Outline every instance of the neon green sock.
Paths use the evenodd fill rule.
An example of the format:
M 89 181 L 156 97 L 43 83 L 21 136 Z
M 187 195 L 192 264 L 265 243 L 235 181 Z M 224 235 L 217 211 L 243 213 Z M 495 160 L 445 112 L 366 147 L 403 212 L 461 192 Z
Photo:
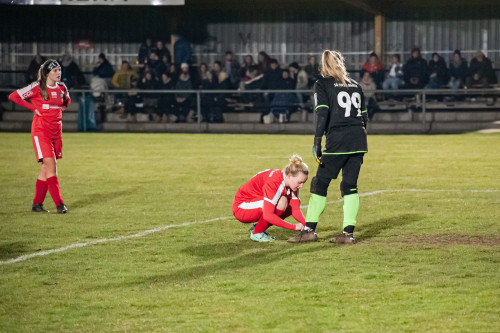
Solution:
M 311 194 L 311 197 L 309 201 L 309 204 L 306 217 L 306 222 L 318 222 L 319 218 L 323 211 L 326 205 L 326 197 L 324 196 L 320 196 L 315 194 Z
M 356 219 L 359 208 L 359 197 L 357 193 L 353 194 L 347 195 L 344 196 L 344 203 L 343 207 L 344 215 L 343 228 L 344 228 L 349 225 L 355 226 L 356 224 Z

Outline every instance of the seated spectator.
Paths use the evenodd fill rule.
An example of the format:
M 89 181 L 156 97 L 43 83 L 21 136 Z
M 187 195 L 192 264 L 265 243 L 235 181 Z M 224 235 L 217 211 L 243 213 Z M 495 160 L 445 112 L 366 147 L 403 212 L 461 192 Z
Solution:
M 114 76 L 114 71 L 113 67 L 110 62 L 106 59 L 106 57 L 104 53 L 100 53 L 98 57 L 98 61 L 94 67 L 93 71 L 93 75 L 104 79 L 110 79 Z
M 128 61 L 124 60 L 120 68 L 115 73 L 112 78 L 111 83 L 114 88 L 119 89 L 131 89 L 131 80 L 133 79 L 138 80 L 138 75 L 136 71 L 131 67 Z
M 434 52 L 432 55 L 432 59 L 429 62 L 428 67 L 429 81 L 428 87 L 431 89 L 439 89 L 443 85 L 448 82 L 448 70 L 446 64 L 444 60 L 438 53 Z
M 419 48 L 413 48 L 411 53 L 411 57 L 403 67 L 404 80 L 405 84 L 405 88 L 410 89 L 423 89 L 427 83 L 427 77 L 428 79 L 427 70 L 427 63 L 421 56 Z
M 173 37 L 176 40 L 174 44 L 174 51 L 173 49 L 174 57 L 174 63 L 176 71 L 180 71 L 180 64 L 185 63 L 191 64 L 192 51 L 190 42 L 185 39 L 181 36 L 177 34 L 174 34 Z
M 173 121 L 175 110 L 175 103 L 176 103 L 174 94 L 170 93 L 161 93 L 157 103 L 156 114 L 155 118 L 156 122 L 161 122 L 165 123 Z M 162 79 L 158 87 L 159 90 L 174 90 L 174 85 L 172 80 L 167 72 L 162 74 Z
M 449 86 L 452 91 L 456 91 L 464 86 L 468 75 L 468 70 L 467 61 L 461 57 L 461 53 L 459 50 L 455 50 L 452 58 L 449 65 L 449 71 L 450 77 Z
M 138 84 L 139 89 L 144 90 L 152 90 L 157 89 L 158 85 L 158 81 L 155 76 L 154 76 L 152 71 L 148 71 L 144 73 L 144 75 L 139 82 L 139 86 Z
M 394 54 L 391 59 L 392 61 L 391 67 L 390 67 L 387 78 L 383 82 L 382 86 L 384 90 L 391 90 L 389 89 L 395 90 L 399 89 L 403 82 L 403 66 L 400 62 L 400 54 Z
M 176 99 L 176 110 L 177 122 L 194 122 L 194 115 L 195 113 L 193 109 L 194 99 L 193 94 L 184 92 L 182 93 L 178 93 L 175 95 Z M 193 86 L 188 71 L 181 71 L 179 78 L 175 85 L 175 90 L 193 90 Z
M 378 102 L 377 102 L 374 91 L 377 89 L 376 85 L 373 80 L 373 78 L 369 72 L 364 72 L 362 79 L 359 84 L 363 90 L 363 93 L 365 97 L 365 101 L 367 109 L 369 119 L 372 119 L 374 114 L 379 110 Z
M 166 66 L 160 59 L 156 50 L 153 50 L 150 54 L 148 64 L 151 69 L 151 72 L 156 80 L 160 80 L 159 79 L 164 72 L 166 72 Z
M 219 75 L 222 70 L 222 65 L 220 61 L 215 61 L 212 66 L 212 72 L 211 70 L 212 78 L 212 85 L 214 85 L 214 86 L 218 84 L 218 79 Z
M 306 72 L 308 76 L 308 88 L 312 88 L 314 84 L 320 77 L 319 64 L 317 63 L 316 56 L 310 56 L 308 60 L 308 64 L 306 65 L 304 69 Z
M 289 121 L 291 113 L 295 110 L 296 94 L 292 93 L 275 93 L 271 103 L 271 113 L 278 119 L 280 123 L 287 122 Z M 282 80 L 280 82 L 281 86 L 274 88 L 277 89 L 290 90 L 294 90 L 296 84 L 294 80 L 289 76 L 289 70 L 281 70 L 281 76 Z
M 77 88 L 85 84 L 85 79 L 82 72 L 77 64 L 73 60 L 72 56 L 66 52 L 60 60 L 62 74 L 61 75 L 61 81 L 65 83 L 68 88 L 72 88 L 73 87 Z
M 166 64 L 170 64 L 171 62 L 171 56 L 170 52 L 165 46 L 164 42 L 160 40 L 159 39 L 156 43 L 156 47 L 155 50 L 158 55 L 159 60 L 165 63 Z
M 373 80 L 377 87 L 380 87 L 383 81 L 384 77 L 384 71 L 381 63 L 376 53 L 372 52 L 369 56 L 368 60 L 365 63 L 362 68 L 360 75 L 360 77 L 364 77 L 364 72 L 369 72 L 372 77 Z
M 139 64 L 143 64 L 147 63 L 149 58 L 150 54 L 154 47 L 152 44 L 152 39 L 149 37 L 145 39 L 145 40 L 140 46 L 138 54 L 138 62 Z
M 47 59 L 48 58 L 42 56 L 38 53 L 30 63 L 25 75 L 26 79 L 26 83 L 29 84 L 35 81 L 37 81 L 38 77 L 38 72 L 40 68 L 40 67 Z
M 270 65 L 271 59 L 269 55 L 264 51 L 260 51 L 258 55 L 258 64 L 259 72 L 263 74 L 269 71 L 270 69 Z
M 234 54 L 230 51 L 226 51 L 225 56 L 224 70 L 229 78 L 231 84 L 227 89 L 235 88 L 239 86 L 239 80 L 240 82 L 239 73 L 240 66 L 239 64 L 234 58 Z
M 210 94 L 212 101 L 210 105 L 208 114 L 204 115 L 205 120 L 210 123 L 223 123 L 223 112 L 227 105 L 226 96 L 228 94 L 222 93 L 217 94 Z M 213 86 L 213 89 L 218 90 L 228 90 L 231 85 L 230 79 L 227 74 L 223 71 L 221 71 L 218 76 L 216 85 Z
M 124 109 L 125 113 L 120 117 L 127 118 L 127 114 L 133 122 L 137 121 L 136 114 L 144 112 L 144 99 L 138 88 L 138 80 L 132 78 L 131 82 L 131 87 L 127 94 L 124 104 Z
M 295 84 L 295 89 L 300 90 L 307 90 L 309 89 L 308 84 L 309 84 L 308 80 L 308 76 L 305 70 L 301 69 L 298 63 L 296 62 L 292 62 L 294 63 L 290 64 L 289 69 L 290 77 L 294 80 Z M 298 93 L 296 94 L 298 103 L 302 105 L 304 102 L 304 94 L 302 93 Z
M 244 80 L 245 76 L 247 76 L 247 72 L 250 67 L 255 65 L 252 55 L 246 55 L 244 58 L 243 66 L 241 67 L 239 71 L 240 83 L 240 88 L 244 89 L 242 87 L 242 85 L 245 83 L 241 81 Z
M 263 83 L 263 79 L 264 75 L 260 73 L 257 65 L 251 65 L 247 70 L 246 75 L 243 80 L 242 90 L 257 90 L 261 89 Z M 262 94 L 255 93 L 255 94 L 246 93 L 242 95 L 242 101 L 245 103 L 252 103 L 255 109 L 260 109 L 265 107 L 265 101 Z
M 469 84 L 466 85 L 470 87 L 487 88 L 492 84 L 496 83 L 497 81 L 492 65 L 491 60 L 485 56 L 483 52 L 477 50 L 475 57 L 471 60 L 469 68 L 470 77 L 469 78 Z

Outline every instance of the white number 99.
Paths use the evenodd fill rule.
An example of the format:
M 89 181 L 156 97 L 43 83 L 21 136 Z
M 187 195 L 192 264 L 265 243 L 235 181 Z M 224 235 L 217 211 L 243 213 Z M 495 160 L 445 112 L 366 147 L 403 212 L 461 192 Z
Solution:
M 354 92 L 351 97 L 347 92 L 343 91 L 338 94 L 337 102 L 338 101 L 339 106 L 345 109 L 345 117 L 349 117 L 350 116 L 351 106 L 354 106 L 357 110 L 358 111 L 357 116 L 361 116 L 361 97 L 359 93 L 355 92 Z

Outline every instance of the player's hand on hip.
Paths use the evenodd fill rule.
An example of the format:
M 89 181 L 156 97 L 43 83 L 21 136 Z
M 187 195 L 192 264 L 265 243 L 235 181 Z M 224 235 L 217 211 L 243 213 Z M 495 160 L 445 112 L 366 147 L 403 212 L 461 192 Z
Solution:
M 298 231 L 302 231 L 304 229 L 304 225 L 300 224 L 302 223 L 298 223 L 296 224 L 295 225 L 295 230 Z
M 40 112 L 36 109 L 35 108 L 34 112 L 36 115 L 41 116 L 42 116 Z

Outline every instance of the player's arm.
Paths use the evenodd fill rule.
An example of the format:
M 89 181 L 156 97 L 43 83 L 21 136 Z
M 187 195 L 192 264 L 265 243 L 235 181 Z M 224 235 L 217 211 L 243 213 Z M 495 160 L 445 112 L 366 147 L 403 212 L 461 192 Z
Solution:
M 363 127 L 366 129 L 368 121 L 368 114 L 365 99 L 364 93 L 361 90 L 361 114 L 363 123 Z
M 38 114 L 39 115 L 40 115 L 35 106 L 24 99 L 20 94 L 19 90 L 16 90 L 9 95 L 9 100 Z
M 298 193 L 293 193 L 290 201 L 289 204 L 292 210 L 292 214 L 293 218 L 303 225 L 305 226 L 306 223 L 304 214 L 303 213 L 300 208 L 300 200 L 298 197 Z
M 270 178 L 264 185 L 263 190 L 264 194 L 263 215 L 264 220 L 276 226 L 292 230 L 297 230 L 297 225 L 289 223 L 280 218 L 276 213 L 276 205 L 280 197 L 281 192 L 280 185 L 282 184 L 276 184 Z
M 64 82 L 61 82 L 64 88 L 63 105 L 66 109 L 71 103 L 71 99 L 69 94 L 69 90 L 65 84 Z
M 320 159 L 322 155 L 321 142 L 322 138 L 325 133 L 327 129 L 329 112 L 330 107 L 328 97 L 326 93 L 325 88 L 322 83 L 319 79 L 314 86 L 314 95 L 316 118 L 316 124 L 314 141 L 313 148 L 313 154 L 315 157 L 317 162 L 321 163 Z

